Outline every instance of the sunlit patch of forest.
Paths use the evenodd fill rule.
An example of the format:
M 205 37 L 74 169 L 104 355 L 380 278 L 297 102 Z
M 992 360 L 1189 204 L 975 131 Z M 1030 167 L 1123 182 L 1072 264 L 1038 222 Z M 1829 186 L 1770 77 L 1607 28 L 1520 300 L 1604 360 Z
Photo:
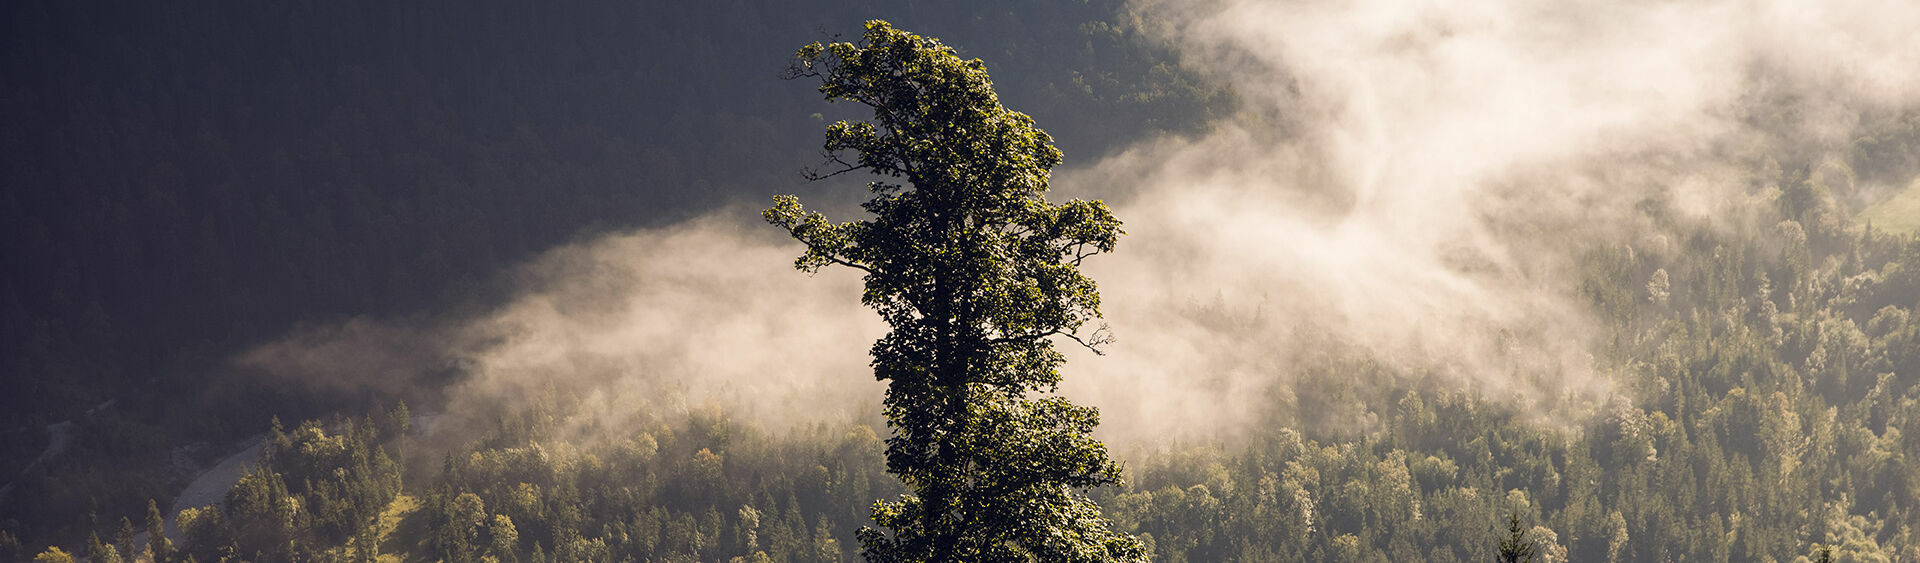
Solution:
M 1866 210 L 1861 214 L 1861 218 L 1876 228 L 1895 233 L 1910 233 L 1920 232 L 1920 205 L 1920 182 L 1911 183 L 1902 191 L 1898 192 Z
M 591 391 L 552 385 L 481 415 L 442 416 L 438 387 L 459 381 L 461 366 L 440 366 L 405 386 L 343 389 L 286 384 L 233 366 L 232 354 L 316 320 L 432 309 L 485 309 L 513 282 L 488 276 L 543 249 L 626 225 L 663 223 L 784 189 L 805 192 L 793 168 L 818 161 L 819 108 L 807 89 L 774 78 L 795 46 L 885 10 L 855 2 L 826 8 L 599 3 L 546 13 L 501 6 L 297 2 L 200 9 L 113 3 L 19 3 L 8 7 L 7 84 L 2 85 L 6 194 L 0 198 L 6 392 L 0 394 L 0 560 L 103 561 L 853 561 L 874 502 L 903 492 L 882 458 L 889 430 L 873 410 L 776 427 L 719 400 L 634 413 L 635 425 L 579 434 L 605 407 Z M 1155 561 L 1488 561 L 1519 540 L 1542 561 L 1920 561 L 1920 219 L 1920 134 L 1910 113 L 1866 120 L 1850 144 L 1811 148 L 1782 143 L 1735 156 L 1740 173 L 1715 187 L 1737 198 L 1700 217 L 1653 196 L 1632 208 L 1648 235 L 1580 244 L 1566 288 L 1601 328 L 1590 366 L 1614 391 L 1590 410 L 1543 414 L 1506 396 L 1378 357 L 1364 347 L 1333 347 L 1288 370 L 1290 384 L 1230 439 L 1117 444 L 1128 482 L 1088 491 L 1119 531 L 1139 536 Z M 1234 94 L 1190 67 L 1121 1 L 902 8 L 896 19 L 992 61 L 1002 97 L 1055 133 L 1069 159 L 1113 154 L 1131 141 L 1198 132 L 1233 112 Z M 230 443 L 260 450 L 212 505 L 174 505 L 195 475 L 236 453 Z M 810 21 L 805 34 L 715 34 Z M 650 75 L 705 81 L 665 88 Z M 294 27 L 305 19 L 358 25 Z M 788 86 L 792 97 L 752 97 Z
M 1754 229 L 1728 232 L 1704 225 L 1670 225 L 1687 236 L 1662 253 L 1618 244 L 1591 249 L 1581 290 L 1606 320 L 1612 343 L 1600 361 L 1629 394 L 1589 419 L 1549 423 L 1439 382 L 1408 387 L 1362 354 L 1339 358 L 1296 385 L 1300 402 L 1343 401 L 1376 425 L 1319 429 L 1279 412 L 1240 445 L 1170 444 L 1132 457 L 1128 485 L 1094 492 L 1119 527 L 1146 540 L 1157 560 L 1490 560 L 1507 534 L 1506 518 L 1517 513 L 1541 558 L 1566 561 L 1749 560 L 1818 557 L 1813 544 L 1829 545 L 1836 560 L 1892 560 L 1915 555 L 1913 499 L 1920 484 L 1920 438 L 1903 432 L 1920 414 L 1920 320 L 1913 313 L 1920 291 L 1920 239 L 1857 227 L 1808 179 L 1756 170 L 1753 187 L 1767 192 Z M 853 558 L 848 539 L 874 500 L 900 491 L 884 470 L 875 426 L 859 420 L 769 430 L 734 418 L 716 404 L 633 431 L 624 439 L 583 446 L 553 439 L 579 399 L 556 393 L 485 428 L 483 437 L 446 453 L 440 465 L 410 472 L 403 492 L 392 458 L 410 446 L 398 416 L 271 431 L 267 463 L 229 492 L 225 508 L 186 512 L 182 553 L 197 557 L 466 559 L 839 561 Z

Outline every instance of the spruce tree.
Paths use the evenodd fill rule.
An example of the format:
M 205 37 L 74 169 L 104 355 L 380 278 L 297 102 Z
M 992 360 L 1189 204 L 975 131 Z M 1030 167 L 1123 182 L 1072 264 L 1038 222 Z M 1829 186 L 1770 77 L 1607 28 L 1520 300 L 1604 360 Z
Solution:
M 155 500 L 150 498 L 148 503 L 146 517 L 146 530 L 148 534 L 148 548 L 154 561 L 170 561 L 175 550 L 170 538 L 166 535 L 165 520 L 158 508 Z

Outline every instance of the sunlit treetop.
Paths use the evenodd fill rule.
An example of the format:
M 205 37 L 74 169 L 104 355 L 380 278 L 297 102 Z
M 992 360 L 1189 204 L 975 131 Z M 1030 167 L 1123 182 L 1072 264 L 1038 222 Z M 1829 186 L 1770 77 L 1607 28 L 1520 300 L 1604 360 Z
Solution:
M 870 175 L 869 219 L 838 223 L 803 209 L 795 196 L 779 196 L 764 216 L 806 246 L 795 266 L 808 272 L 836 263 L 866 272 L 864 299 L 893 329 L 872 347 L 875 376 L 890 383 L 885 404 L 893 436 L 888 440 L 887 467 L 916 493 L 875 507 L 874 519 L 892 535 L 866 528 L 860 535 L 864 555 L 874 561 L 1092 561 L 1141 559 L 1145 551 L 1133 537 L 1110 531 L 1098 510 L 1078 489 L 1120 483 L 1120 470 L 1090 433 L 1098 423 L 1098 411 L 1054 397 L 1032 398 L 1029 393 L 1054 391 L 1060 379 L 1054 335 L 1094 348 L 1106 342 L 1102 336 L 1080 334 L 1083 325 L 1100 317 L 1096 284 L 1078 270 L 1083 259 L 1113 250 L 1122 232 L 1118 221 L 1101 201 L 1047 202 L 1049 170 L 1061 162 L 1061 154 L 1029 116 L 1002 107 L 981 60 L 963 60 L 941 43 L 872 20 L 859 43 L 811 44 L 800 49 L 788 77 L 819 79 L 826 100 L 859 102 L 873 109 L 873 119 L 830 124 L 823 147 L 830 168 L 807 173 L 817 181 L 863 170 Z

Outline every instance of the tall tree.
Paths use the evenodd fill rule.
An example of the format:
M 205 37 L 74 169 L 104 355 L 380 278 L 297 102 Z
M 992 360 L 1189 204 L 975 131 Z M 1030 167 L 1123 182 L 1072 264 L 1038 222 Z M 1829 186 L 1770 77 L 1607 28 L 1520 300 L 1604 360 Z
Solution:
M 132 558 L 135 552 L 133 547 L 135 538 L 134 528 L 128 518 L 122 517 L 115 533 L 113 545 L 118 553 L 124 558 Z
M 149 498 L 147 503 L 146 524 L 146 529 L 148 536 L 148 549 L 153 561 L 167 561 L 171 559 L 175 548 L 166 533 L 165 520 L 160 512 L 154 499 Z
M 1527 530 L 1522 526 L 1518 513 L 1509 513 L 1508 534 L 1499 545 L 1499 560 L 1503 563 L 1513 563 L 1532 562 L 1535 558 L 1535 548 L 1526 536 Z
M 1061 154 L 1029 116 L 1002 107 L 981 60 L 963 60 L 941 42 L 895 29 L 885 21 L 869 21 L 860 43 L 811 44 L 801 48 L 788 77 L 817 79 L 826 100 L 858 102 L 872 108 L 873 120 L 830 124 L 824 146 L 830 169 L 807 173 L 814 180 L 855 172 L 872 173 L 866 220 L 834 224 L 789 196 L 779 196 L 763 216 L 806 245 L 795 266 L 808 273 L 834 264 L 865 272 L 864 304 L 874 308 L 893 329 L 872 347 L 875 376 L 889 385 L 884 404 L 892 434 L 887 441 L 887 466 L 913 491 L 895 501 L 876 503 L 873 518 L 891 534 L 867 527 L 858 533 L 864 555 L 872 561 L 1096 561 L 1144 559 L 1142 544 L 1131 536 L 1113 531 L 1083 490 L 1121 482 L 1120 470 L 1090 433 L 1098 423 L 1098 411 L 1054 396 L 1063 357 L 1053 346 L 1056 335 L 1097 350 L 1103 331 L 1079 334 L 1085 323 L 1100 318 L 1097 287 L 1077 268 L 1085 258 L 1113 250 L 1122 226 L 1101 201 L 1047 202 L 1049 170 L 1061 162 Z

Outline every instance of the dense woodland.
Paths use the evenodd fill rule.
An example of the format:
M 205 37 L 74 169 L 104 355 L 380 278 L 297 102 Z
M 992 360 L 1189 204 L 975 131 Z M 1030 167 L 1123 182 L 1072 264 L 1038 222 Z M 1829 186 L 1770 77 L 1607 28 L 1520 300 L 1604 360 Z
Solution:
M 1919 433 L 1902 433 L 1920 414 L 1920 350 L 1920 239 L 1849 225 L 1818 179 L 1779 170 L 1764 160 L 1754 176 L 1756 227 L 1734 232 L 1671 217 L 1668 227 L 1686 236 L 1664 251 L 1611 244 L 1591 250 L 1581 291 L 1608 321 L 1612 344 L 1602 362 L 1633 395 L 1569 426 L 1541 421 L 1438 379 L 1411 388 L 1361 353 L 1333 353 L 1300 377 L 1297 403 L 1343 407 L 1368 424 L 1315 424 L 1324 417 L 1280 409 L 1239 446 L 1172 445 L 1135 456 L 1128 486 L 1095 491 L 1110 518 L 1151 545 L 1156 560 L 1494 560 L 1515 514 L 1539 557 L 1556 561 L 1716 561 L 1816 559 L 1824 546 L 1836 561 L 1909 560 L 1919 555 Z M 850 538 L 874 500 L 900 491 L 880 460 L 881 443 L 867 420 L 770 430 L 734 420 L 715 405 L 605 443 L 573 444 L 552 439 L 579 399 L 551 390 L 544 398 L 498 419 L 480 438 L 401 479 L 394 458 L 409 446 L 405 405 L 357 419 L 270 429 L 265 463 L 229 492 L 226 507 L 177 514 L 186 541 L 157 551 L 205 561 L 236 555 L 249 560 L 357 560 L 378 555 L 453 560 L 852 561 Z M 101 553 L 149 550 L 147 545 L 101 538 L 90 549 Z
M 823 106 L 808 87 L 778 80 L 796 46 L 850 31 L 877 14 L 971 48 L 966 55 L 995 59 L 1001 96 L 1044 121 L 1073 158 L 1090 159 L 1149 134 L 1196 129 L 1229 106 L 1226 91 L 1183 69 L 1167 46 L 1146 36 L 1118 1 L 936 4 L 851 2 L 690 4 L 602 1 L 539 6 L 505 2 L 109 2 L 11 2 L 0 8 L 0 154 L 0 375 L 0 523 L 30 543 L 72 542 L 180 486 L 182 466 L 211 462 L 234 440 L 259 433 L 275 415 L 291 420 L 368 410 L 404 398 L 432 408 L 435 396 L 377 397 L 287 385 L 232 368 L 230 356 L 299 326 L 363 315 L 390 316 L 483 309 L 505 292 L 498 273 L 544 249 L 611 229 L 663 224 L 777 191 L 808 194 L 823 205 L 853 200 L 802 181 L 800 168 L 818 163 Z M 62 455 L 39 459 L 54 441 Z
M 588 3 L 557 10 L 441 3 L 212 3 L 191 7 L 136 3 L 24 2 L 7 5 L 6 84 L 0 86 L 0 183 L 5 380 L 0 559 L 185 560 L 850 561 L 873 501 L 902 491 L 882 462 L 878 417 L 765 429 L 712 404 L 684 416 L 661 413 L 619 439 L 572 443 L 558 432 L 582 399 L 559 389 L 498 414 L 461 445 L 422 442 L 414 425 L 433 397 L 337 396 L 262 384 L 222 367 L 222 357 L 305 320 L 486 302 L 490 272 L 553 244 L 600 229 L 655 222 L 798 185 L 795 165 L 815 162 L 820 109 L 806 87 L 782 88 L 774 77 L 801 36 L 739 32 L 797 20 L 834 30 L 878 13 L 991 61 L 1004 98 L 1058 136 L 1070 162 L 1158 132 L 1194 130 L 1227 110 L 1232 100 L 1139 32 L 1117 2 L 975 3 L 967 7 L 781 6 Z M 1593 242 L 1580 257 L 1575 292 L 1607 331 L 1593 362 L 1620 397 L 1572 419 L 1547 420 L 1454 379 L 1405 373 L 1358 350 L 1332 348 L 1298 371 L 1267 419 L 1234 444 L 1172 443 L 1126 453 L 1128 484 L 1091 492 L 1120 530 L 1139 535 L 1157 560 L 1489 561 L 1515 533 L 1545 561 L 1665 561 L 1920 560 L 1920 257 L 1920 238 L 1856 218 L 1877 186 L 1906 186 L 1920 169 L 1920 118 L 1886 117 L 1847 147 L 1781 146 L 1748 159 L 1738 202 L 1716 221 L 1686 215 L 1656 196 L 1637 208 L 1660 238 Z M 215 446 L 263 431 L 263 456 L 217 507 L 165 513 L 189 466 L 228 453 Z M 38 459 L 61 424 L 73 440 L 60 455 Z M 1149 117 L 1134 122 L 1098 119 L 1117 110 Z

